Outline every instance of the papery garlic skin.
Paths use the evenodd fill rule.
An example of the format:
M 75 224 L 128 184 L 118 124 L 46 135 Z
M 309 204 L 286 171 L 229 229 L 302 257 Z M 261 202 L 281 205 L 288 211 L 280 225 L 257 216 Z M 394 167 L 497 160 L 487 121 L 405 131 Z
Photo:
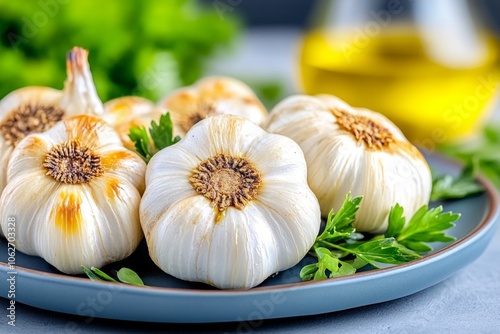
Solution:
M 104 104 L 104 111 L 102 118 L 116 130 L 119 134 L 125 147 L 134 150 L 134 143 L 128 136 L 131 128 L 142 126 L 149 128 L 152 121 L 158 122 L 161 116 L 165 111 L 154 104 L 150 101 L 144 98 L 136 96 L 124 96 L 109 101 Z
M 78 47 L 74 47 L 67 55 L 67 59 L 66 63 L 67 69 L 67 78 L 65 82 L 63 93 L 61 101 L 61 106 L 65 111 L 68 117 L 81 114 L 101 115 L 104 111 L 103 104 L 98 96 L 89 66 L 88 59 L 88 51 Z
M 135 250 L 143 236 L 139 220 L 139 204 L 144 185 L 145 163 L 138 155 L 123 147 L 118 134 L 101 119 L 95 116 L 81 115 L 62 121 L 46 132 L 30 135 L 21 141 L 14 150 L 7 169 L 8 183 L 0 198 L 1 231 L 7 236 L 9 217 L 16 217 L 15 244 L 17 250 L 30 255 L 38 255 L 62 272 L 70 274 L 82 273 L 82 265 L 100 267 L 127 257 Z M 56 154 L 65 154 L 62 158 Z
M 333 96 L 321 95 L 316 97 L 299 95 L 290 97 L 279 103 L 271 113 L 266 127 L 267 131 L 288 136 L 298 143 L 303 151 L 308 165 L 308 183 L 319 200 L 322 215 L 326 217 L 330 210 L 338 211 L 349 191 L 353 196 L 364 196 L 354 224 L 359 232 L 381 233 L 387 229 L 389 211 L 397 202 L 404 208 L 405 216 L 409 218 L 422 206 L 429 202 L 432 184 L 432 178 L 428 164 L 418 150 L 408 142 L 401 131 L 384 116 L 370 110 L 353 108 L 343 101 Z
M 183 137 L 190 128 L 199 121 L 209 116 L 220 114 L 232 114 L 246 118 L 260 126 L 267 119 L 267 110 L 252 90 L 247 85 L 240 81 L 232 78 L 224 77 L 208 77 L 200 80 L 191 86 L 181 88 L 172 92 L 161 100 L 158 105 L 171 113 L 171 117 L 174 125 L 174 133 Z
M 88 52 L 75 46 L 67 55 L 67 77 L 63 91 L 58 90 L 47 87 L 25 87 L 12 92 L 0 100 L 0 192 L 4 189 L 6 182 L 6 176 L 7 164 L 13 149 L 21 139 L 30 134 L 46 131 L 56 123 L 64 118 L 86 113 L 100 115 L 103 111 L 103 106 L 96 92 L 87 60 Z M 21 113 L 25 116 L 20 117 Z
M 157 153 L 149 162 L 146 175 L 146 190 L 141 201 L 140 212 L 141 222 L 151 257 L 156 264 L 167 273 L 183 280 L 207 283 L 218 288 L 247 289 L 259 284 L 272 274 L 292 267 L 302 259 L 312 246 L 319 231 L 320 221 L 320 209 L 316 198 L 307 185 L 305 160 L 299 146 L 286 137 L 268 134 L 259 127 L 246 119 L 231 115 L 218 115 L 207 118 L 195 125 L 180 142 Z M 229 166 L 237 165 L 239 160 L 241 164 L 249 163 L 243 168 L 248 173 L 246 186 L 252 184 L 257 187 L 245 191 L 248 195 L 246 199 L 239 197 L 237 206 L 229 205 L 221 212 L 220 207 L 227 203 L 221 189 L 229 188 L 235 184 L 227 180 L 218 182 L 205 196 L 193 187 L 201 166 L 211 165 L 210 180 L 236 171 Z M 221 156 L 229 160 L 227 169 L 216 168 L 210 161 L 221 161 Z M 220 202 L 207 198 L 213 193 Z

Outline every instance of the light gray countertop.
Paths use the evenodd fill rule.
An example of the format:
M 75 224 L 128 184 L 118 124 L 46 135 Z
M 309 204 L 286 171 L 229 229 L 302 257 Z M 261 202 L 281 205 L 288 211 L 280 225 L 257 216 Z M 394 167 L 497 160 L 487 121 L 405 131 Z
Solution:
M 500 333 L 500 230 L 498 228 L 487 250 L 476 261 L 445 281 L 418 293 L 393 301 L 334 313 L 312 316 L 264 321 L 251 328 L 245 327 L 238 323 L 185 325 L 129 322 L 99 319 L 93 319 L 87 323 L 88 318 L 52 312 L 38 309 L 20 304 L 16 304 L 16 327 L 7 327 L 6 312 L 9 301 L 0 297 L 0 333 L 35 333 L 39 332 L 56 333 L 71 333 L 69 323 L 77 323 L 81 333 L 131 333 L 146 332 L 179 333 L 202 332 L 211 333 L 232 332 L 241 333 L 260 332 L 273 333 L 420 333 Z M 296 50 L 296 39 L 298 32 L 293 30 L 270 31 L 262 30 L 249 33 L 242 41 L 241 47 L 235 56 L 229 56 L 211 65 L 210 73 L 260 78 L 265 75 L 276 77 L 287 82 L 287 91 L 294 91 L 293 78 L 295 69 L 293 61 Z

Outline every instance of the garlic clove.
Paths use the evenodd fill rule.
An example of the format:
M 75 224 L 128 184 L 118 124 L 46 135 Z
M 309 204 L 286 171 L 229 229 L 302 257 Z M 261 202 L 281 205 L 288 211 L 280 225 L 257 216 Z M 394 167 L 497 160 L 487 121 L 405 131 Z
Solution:
M 166 110 L 171 112 L 172 120 L 174 124 L 174 133 L 183 137 L 190 128 L 195 124 L 208 116 L 219 114 L 232 114 L 244 117 L 259 125 L 263 123 L 267 117 L 267 111 L 253 91 L 244 83 L 235 79 L 224 77 L 209 77 L 200 80 L 193 85 L 176 90 L 162 99 L 158 105 Z
M 127 257 L 135 250 L 142 238 L 142 231 L 139 221 L 138 210 L 144 182 L 145 164 L 140 157 L 124 148 L 117 133 L 100 118 L 88 115 L 80 115 L 61 121 L 44 133 L 30 135 L 21 141 L 13 151 L 8 167 L 8 183 L 0 198 L 0 217 L 6 221 L 12 216 L 16 217 L 16 249 L 27 254 L 40 256 L 61 271 L 70 274 L 82 273 L 81 265 L 98 267 Z M 3 221 L 0 225 L 3 234 L 8 227 Z
M 288 257 L 280 259 L 278 255 L 285 250 L 279 246 L 279 240 L 276 239 L 271 226 L 265 220 L 259 209 L 260 206 L 251 204 L 244 210 L 228 210 L 224 228 L 211 228 L 212 233 L 206 242 L 201 243 L 200 255 L 206 257 L 200 261 L 206 265 L 201 272 L 206 272 L 204 279 L 213 284 L 220 282 L 216 286 L 224 289 L 231 288 L 247 288 L 260 284 L 264 275 L 282 270 L 281 268 L 285 266 L 289 267 Z M 220 244 L 233 246 L 235 251 L 229 252 L 229 257 L 227 250 L 219 246 Z M 245 282 L 245 284 L 238 285 L 235 286 L 235 282 Z M 293 240 L 286 240 L 285 244 L 290 244 Z M 212 266 L 215 262 L 218 266 Z
M 38 224 L 39 220 L 48 219 L 51 195 L 57 190 L 56 186 L 47 181 L 44 171 L 32 169 L 23 173 L 22 177 L 13 178 L 10 182 L 10 186 L 3 191 L 0 201 L 4 209 L 0 208 L 0 217 L 7 219 L 10 217 L 15 217 L 16 223 L 16 236 L 15 241 L 16 249 L 28 255 L 38 255 L 37 242 L 37 238 L 41 238 L 42 234 L 40 234 L 43 225 Z M 27 189 L 27 179 L 31 185 L 37 183 L 37 188 L 31 187 L 29 191 L 21 192 L 15 189 Z M 0 233 L 2 236 L 7 235 L 7 227 L 5 223 L 1 223 Z M 29 200 L 30 205 L 22 208 L 15 209 L 20 203 L 24 203 Z M 19 226 L 21 221 L 24 227 Z M 24 231 L 28 233 L 21 233 Z
M 428 203 L 432 184 L 432 180 L 428 164 L 418 150 L 408 142 L 401 131 L 385 117 L 370 110 L 354 108 L 336 97 L 324 95 L 316 96 L 294 96 L 286 99 L 276 106 L 270 115 L 266 128 L 270 132 L 285 135 L 296 141 L 304 152 L 308 168 L 308 183 L 320 202 L 322 216 L 326 217 L 331 209 L 338 211 L 349 191 L 354 196 L 364 196 L 355 224 L 356 229 L 362 232 L 381 233 L 387 228 L 387 219 L 391 207 L 397 203 L 402 205 L 407 215 L 411 216 L 423 205 Z
M 84 186 L 78 190 L 68 185 L 60 187 L 52 194 L 52 198 L 44 204 L 42 211 L 35 213 L 34 217 L 43 218 L 47 222 L 43 224 L 38 221 L 32 219 L 32 225 L 26 228 L 34 228 L 29 234 L 21 233 L 20 240 L 35 247 L 33 255 L 39 255 L 62 272 L 73 274 L 82 273 L 81 265 L 100 267 L 127 257 L 135 250 L 135 246 L 129 246 L 138 244 L 142 238 L 142 233 L 139 227 L 130 216 L 130 203 L 136 203 L 135 212 L 138 212 L 139 194 L 127 196 L 129 194 L 135 194 L 125 191 L 121 192 L 119 201 L 112 201 L 107 194 L 107 185 L 101 181 L 91 187 Z M 22 245 L 15 244 L 21 250 Z
M 150 257 L 162 270 L 178 278 L 185 280 L 196 280 L 200 277 L 206 277 L 206 270 L 202 260 L 204 243 L 210 242 L 211 224 L 213 220 L 213 209 L 206 205 L 205 199 L 198 196 L 181 198 L 172 203 L 167 211 L 158 210 L 158 206 L 146 205 L 141 201 L 140 213 L 143 230 L 147 240 Z M 197 268 L 194 274 L 192 268 Z M 151 211 L 147 210 L 149 206 Z
M 277 271 L 285 270 L 297 264 L 305 255 L 303 249 L 311 249 L 310 240 L 315 240 L 319 230 L 304 228 L 301 216 L 309 215 L 315 217 L 317 214 L 316 208 L 308 205 L 300 206 L 296 203 L 312 203 L 317 201 L 313 193 L 304 190 L 303 185 L 297 186 L 290 186 L 289 182 L 276 182 L 268 181 L 269 186 L 260 193 L 261 201 L 267 203 L 265 207 L 259 207 L 263 221 L 267 223 L 270 227 L 275 243 L 280 244 L 281 252 L 288 255 L 280 263 Z M 283 189 L 283 187 L 287 187 L 287 193 L 275 192 L 271 189 Z M 300 216 L 296 214 L 297 210 L 303 210 Z
M 33 173 L 40 172 L 40 166 L 46 158 L 46 153 L 51 147 L 52 143 L 36 135 L 32 135 L 29 139 L 25 141 L 21 147 L 21 150 L 29 150 L 32 154 L 21 154 L 19 158 L 8 161 L 6 173 L 8 182 L 17 177 L 26 173 Z
M 144 191 L 145 187 L 145 170 L 142 168 L 137 168 L 137 154 L 128 150 L 122 150 L 118 151 L 114 150 L 109 151 L 103 149 L 101 152 L 101 160 L 103 167 L 109 175 L 114 176 L 116 179 L 125 180 L 132 186 L 138 190 L 141 195 Z
M 120 260 L 126 258 L 133 253 L 142 239 L 143 235 L 141 227 L 139 223 L 139 207 L 141 195 L 132 182 L 125 178 L 118 178 L 107 174 L 93 182 L 92 187 L 87 187 L 89 196 L 89 203 L 95 203 L 93 212 L 99 212 L 102 218 L 100 222 L 96 222 L 96 227 L 98 227 L 100 238 L 99 243 L 94 246 L 101 248 L 101 257 L 102 265 Z

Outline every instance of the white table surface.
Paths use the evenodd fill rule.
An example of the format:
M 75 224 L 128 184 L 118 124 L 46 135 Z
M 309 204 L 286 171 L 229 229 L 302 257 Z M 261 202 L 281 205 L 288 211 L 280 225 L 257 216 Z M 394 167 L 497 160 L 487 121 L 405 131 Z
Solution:
M 264 321 L 260 327 L 252 328 L 252 332 L 275 333 L 423 333 L 500 333 L 500 229 L 498 229 L 486 251 L 470 266 L 443 282 L 416 294 L 388 302 L 329 314 L 296 318 Z M 242 328 L 238 323 L 201 325 L 157 324 L 94 319 L 87 324 L 85 318 L 42 310 L 16 303 L 16 328 L 6 326 L 6 311 L 9 301 L 0 297 L 0 333 L 68 333 L 68 323 L 76 322 L 82 333 L 129 333 L 148 332 L 171 333 L 193 333 L 197 332 L 214 333 L 250 333 L 248 329 Z M 294 30 L 256 30 L 247 34 L 236 54 L 226 55 L 211 65 L 210 73 L 255 78 L 259 79 L 268 76 L 280 78 L 287 83 L 287 92 L 295 91 L 293 74 L 295 67 L 294 61 L 298 32 Z

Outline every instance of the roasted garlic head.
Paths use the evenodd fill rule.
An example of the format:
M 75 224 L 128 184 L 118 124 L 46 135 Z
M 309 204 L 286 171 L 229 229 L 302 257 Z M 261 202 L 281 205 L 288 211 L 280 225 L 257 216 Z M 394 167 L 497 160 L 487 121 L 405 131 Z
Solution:
M 270 132 L 288 136 L 298 143 L 304 152 L 308 168 L 308 183 L 320 202 L 322 215 L 326 217 L 331 209 L 338 211 L 349 191 L 353 197 L 364 196 L 355 224 L 356 229 L 362 232 L 382 233 L 387 227 L 389 211 L 396 202 L 403 206 L 405 214 L 410 217 L 421 207 L 429 202 L 432 184 L 432 179 L 429 167 L 425 159 L 394 124 L 381 114 L 365 109 L 357 109 L 332 96 L 322 95 L 317 97 L 305 96 L 294 96 L 286 99 L 276 106 L 270 115 L 266 129 Z
M 308 187 L 306 177 L 306 165 L 303 154 L 298 145 L 288 138 L 267 133 L 250 121 L 234 115 L 217 115 L 205 119 L 194 126 L 181 141 L 158 152 L 148 164 L 146 176 L 146 190 L 142 199 L 140 209 L 141 222 L 151 257 L 156 264 L 167 273 L 183 280 L 203 282 L 219 288 L 246 289 L 256 286 L 272 274 L 292 267 L 304 257 L 314 242 L 320 228 L 320 211 L 317 199 Z

